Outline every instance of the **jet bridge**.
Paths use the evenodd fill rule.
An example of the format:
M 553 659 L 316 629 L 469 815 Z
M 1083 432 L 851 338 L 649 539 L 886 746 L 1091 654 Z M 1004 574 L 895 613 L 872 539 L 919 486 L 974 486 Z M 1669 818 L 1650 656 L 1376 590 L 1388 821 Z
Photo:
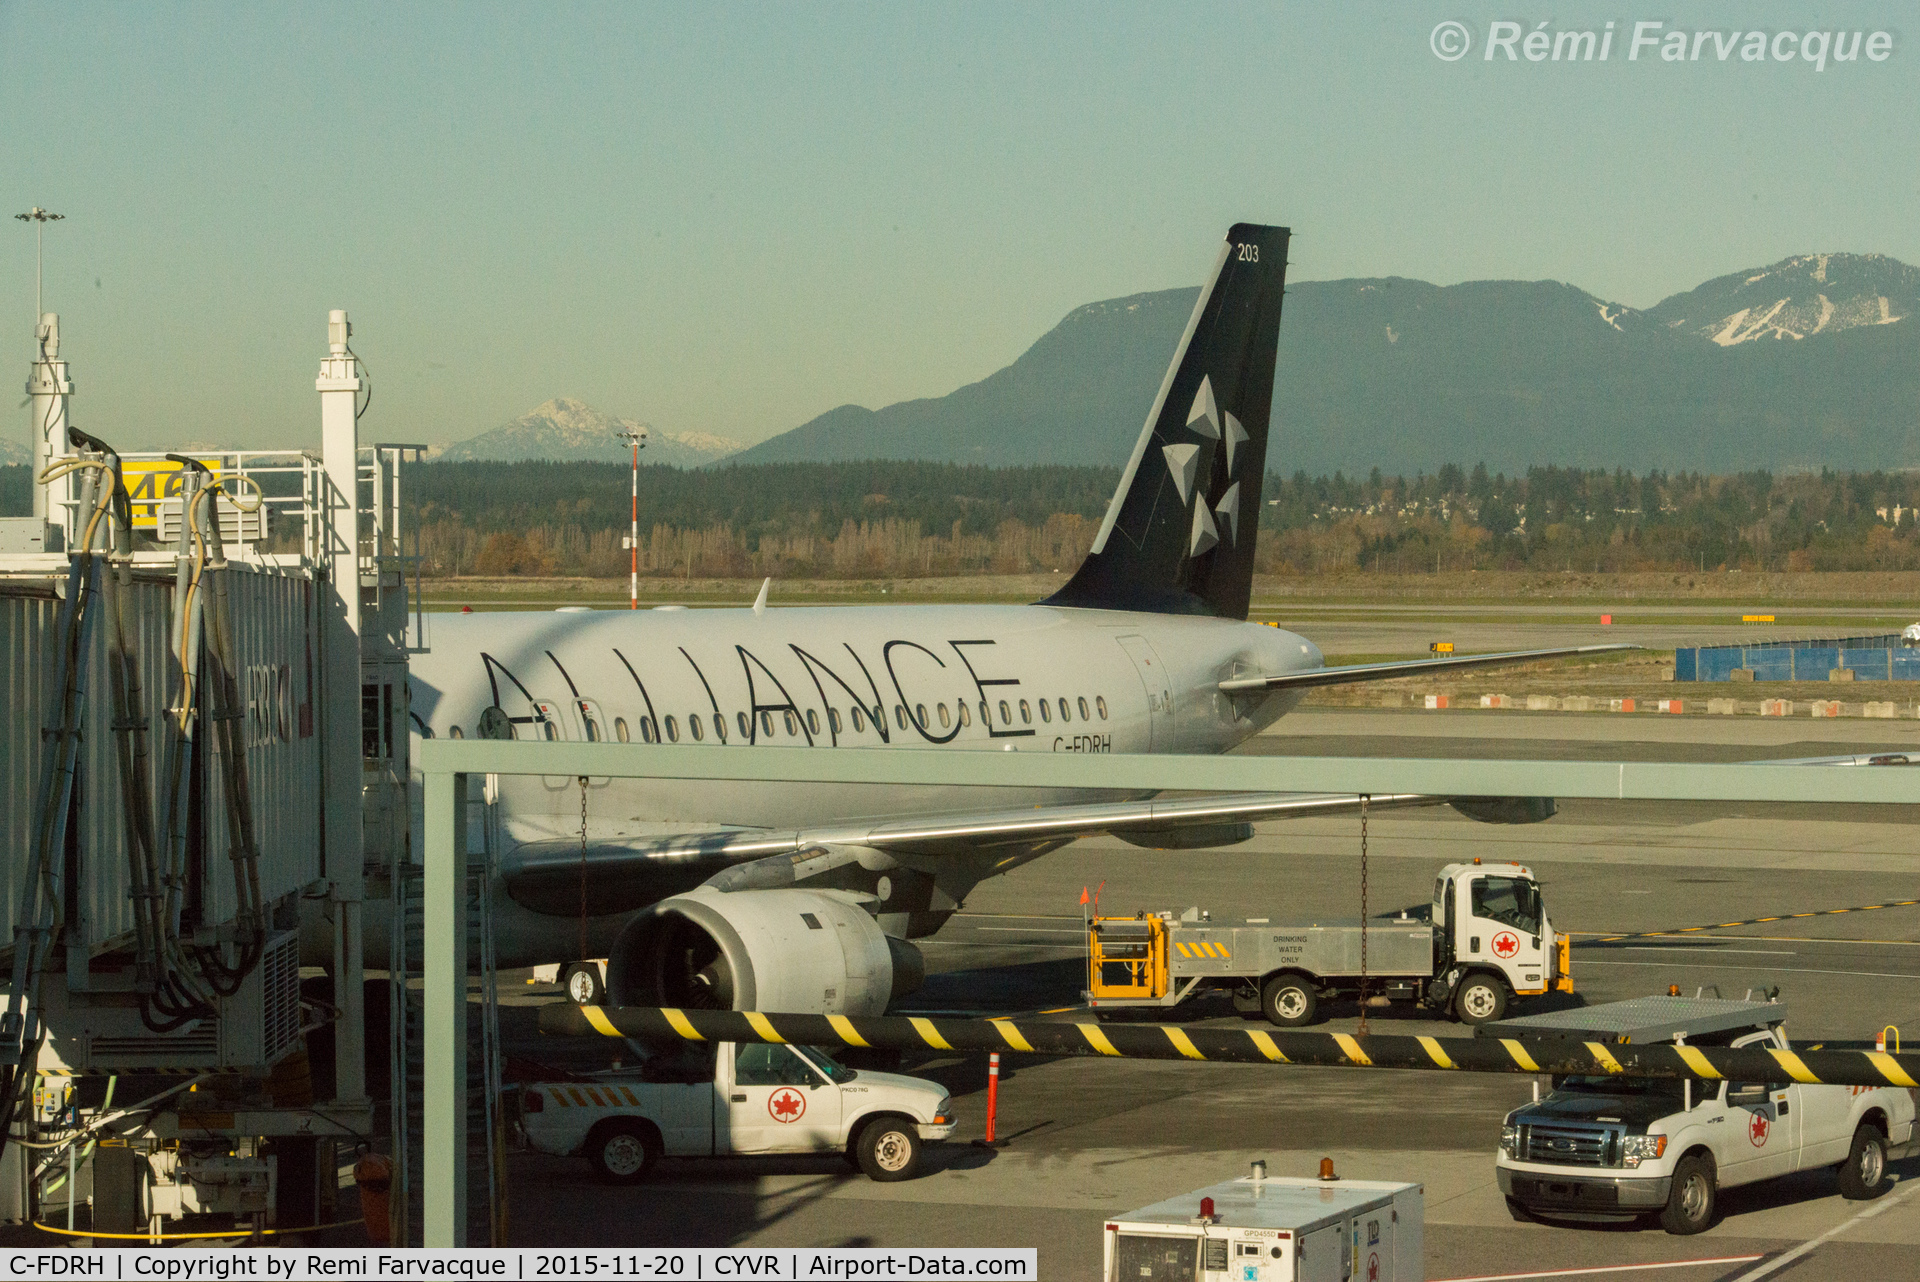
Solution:
M 0 1032 L 0 1220 L 69 1219 L 91 1188 L 92 1228 L 164 1235 L 164 1221 L 200 1211 L 311 1225 L 332 1200 L 337 1142 L 372 1135 L 374 1111 L 366 1092 L 361 903 L 406 857 L 407 656 L 426 646 L 417 550 L 403 541 L 403 468 L 420 446 L 358 443 L 367 386 L 343 311 L 334 313 L 317 387 L 322 403 L 322 450 L 123 453 L 71 424 L 65 361 L 57 361 L 57 317 L 44 317 L 31 393 L 56 402 L 38 408 L 36 516 L 0 521 L 0 832 L 0 943 L 8 947 L 10 978 Z M 325 1001 L 301 986 L 302 961 L 330 969 L 336 985 Z M 309 1063 L 308 1035 L 332 1026 L 332 1064 Z M 97 1146 L 109 1119 L 128 1148 Z

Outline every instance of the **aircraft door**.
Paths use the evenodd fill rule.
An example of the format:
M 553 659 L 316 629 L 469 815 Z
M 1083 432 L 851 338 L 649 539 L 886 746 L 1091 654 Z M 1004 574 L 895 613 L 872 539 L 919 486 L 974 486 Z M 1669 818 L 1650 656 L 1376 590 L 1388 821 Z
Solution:
M 1169 670 L 1148 640 L 1141 635 L 1125 635 L 1117 638 L 1119 645 L 1132 661 L 1142 683 L 1147 705 L 1149 734 L 1147 751 L 1171 751 L 1174 746 L 1174 707 Z

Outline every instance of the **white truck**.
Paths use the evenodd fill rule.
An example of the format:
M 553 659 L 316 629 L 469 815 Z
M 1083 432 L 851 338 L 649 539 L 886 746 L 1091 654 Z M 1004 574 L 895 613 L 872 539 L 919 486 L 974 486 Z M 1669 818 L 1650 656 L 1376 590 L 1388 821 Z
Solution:
M 1217 1184 L 1109 1219 L 1105 1224 L 1102 1279 L 1106 1282 L 1415 1282 L 1426 1277 L 1423 1254 L 1424 1194 L 1423 1185 L 1338 1179 L 1326 1160 L 1321 1178 L 1267 1178 L 1264 1162 L 1255 1162 L 1252 1176 Z
M 1626 1220 L 1654 1214 L 1671 1234 L 1694 1234 L 1712 1226 L 1718 1190 L 1821 1166 L 1837 1169 L 1841 1195 L 1857 1201 L 1877 1197 L 1889 1188 L 1888 1150 L 1911 1142 L 1915 1119 L 1915 1095 L 1908 1088 L 1568 1076 L 1555 1079 L 1553 1092 L 1506 1115 L 1496 1164 L 1498 1183 L 1516 1219 Z M 1791 1049 L 1785 1032 L 1786 1008 L 1777 1002 L 1657 996 L 1510 1020 L 1480 1028 L 1477 1034 L 1513 1038 L 1574 1038 L 1584 1041 Z
M 955 1127 L 949 1092 L 937 1083 L 900 1075 L 845 1068 L 820 1049 L 776 1043 L 686 1043 L 649 1056 L 634 1070 L 618 1070 L 567 1081 L 542 1081 L 521 1087 L 517 1123 L 528 1147 L 550 1155 L 584 1155 L 603 1180 L 625 1184 L 641 1180 L 660 1157 L 838 1152 L 875 1181 L 904 1181 L 918 1172 L 924 1143 L 945 1140 Z
M 1274 924 L 1267 916 L 1217 922 L 1196 908 L 1177 918 L 1170 912 L 1094 918 L 1089 922 L 1088 1003 L 1094 1011 L 1132 1007 L 1172 1007 L 1207 989 L 1227 989 L 1242 1014 L 1260 1013 L 1278 1027 L 1313 1023 L 1322 997 L 1358 995 L 1362 970 L 1362 934 L 1359 923 Z M 1569 937 L 1557 935 L 1547 919 L 1539 884 L 1528 866 L 1475 861 L 1441 867 L 1426 921 L 1410 915 L 1367 924 L 1365 954 L 1369 1001 L 1419 1001 L 1476 1025 L 1502 1018 L 1510 998 L 1573 991 Z

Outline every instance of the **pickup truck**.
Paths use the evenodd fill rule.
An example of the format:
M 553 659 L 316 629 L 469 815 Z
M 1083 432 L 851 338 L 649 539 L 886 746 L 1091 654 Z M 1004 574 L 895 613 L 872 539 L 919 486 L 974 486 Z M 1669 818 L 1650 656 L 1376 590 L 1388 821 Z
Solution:
M 1474 1026 L 1502 1018 L 1510 998 L 1573 992 L 1568 936 L 1556 934 L 1547 918 L 1539 883 L 1524 864 L 1474 861 L 1441 867 L 1425 920 L 1411 914 L 1366 924 L 1364 949 L 1360 923 L 1275 924 L 1268 916 L 1216 921 L 1199 910 L 1093 918 L 1089 923 L 1087 1004 L 1096 1012 L 1125 1007 L 1172 1007 L 1208 990 L 1226 989 L 1238 1011 L 1286 1028 L 1312 1023 L 1322 999 L 1360 995 L 1363 955 L 1369 1003 L 1418 1002 Z
M 1555 1079 L 1553 1092 L 1506 1115 L 1496 1165 L 1499 1186 L 1515 1219 L 1626 1220 L 1654 1214 L 1669 1233 L 1694 1234 L 1712 1226 L 1718 1190 L 1817 1167 L 1834 1167 L 1844 1198 L 1873 1199 L 1889 1189 L 1888 1150 L 1911 1142 L 1915 1119 L 1915 1095 L 1906 1088 L 1567 1076 Z M 1653 997 L 1506 1021 L 1477 1030 L 1480 1034 L 1518 1038 L 1568 1036 L 1595 1041 L 1658 1042 L 1791 1050 L 1785 1030 L 1786 1008 L 1778 1003 L 1707 998 Z
M 584 1155 L 603 1181 L 628 1184 L 642 1179 L 660 1157 L 838 1152 L 875 1181 L 902 1181 L 918 1173 L 923 1143 L 947 1139 L 955 1127 L 948 1091 L 936 1083 L 900 1075 L 845 1068 L 820 1049 L 776 1043 L 687 1043 L 649 1056 L 634 1070 L 618 1070 L 567 1081 L 543 1081 L 525 1085 L 519 1092 L 518 1124 L 527 1147 L 550 1155 Z

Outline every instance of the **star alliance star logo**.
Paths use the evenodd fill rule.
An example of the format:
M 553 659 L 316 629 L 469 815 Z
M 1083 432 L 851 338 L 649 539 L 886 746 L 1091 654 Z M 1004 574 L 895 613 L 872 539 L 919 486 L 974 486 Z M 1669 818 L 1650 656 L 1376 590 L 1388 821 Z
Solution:
M 1249 441 L 1249 435 L 1233 414 L 1220 412 L 1208 377 L 1204 376 L 1187 416 L 1186 429 L 1203 439 L 1223 443 L 1229 485 L 1210 509 L 1205 495 L 1196 490 L 1196 482 L 1203 454 L 1202 444 L 1184 443 L 1163 446 L 1163 455 L 1183 505 L 1194 504 L 1189 543 L 1189 557 L 1196 557 L 1220 544 L 1223 526 L 1227 544 L 1237 543 L 1240 482 L 1233 478 L 1239 447 Z

